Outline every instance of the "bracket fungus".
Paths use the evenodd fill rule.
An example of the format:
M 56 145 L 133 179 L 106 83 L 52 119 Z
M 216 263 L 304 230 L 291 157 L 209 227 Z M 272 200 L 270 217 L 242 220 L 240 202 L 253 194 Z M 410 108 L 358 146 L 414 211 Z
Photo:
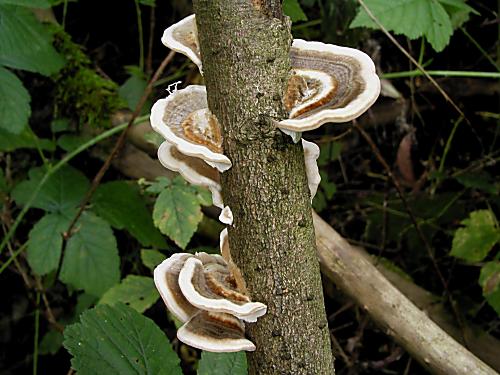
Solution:
M 204 160 L 208 164 L 223 172 L 231 167 L 231 161 L 223 154 L 221 130 L 216 118 L 208 109 L 206 90 L 205 86 L 191 85 L 181 90 L 177 90 L 164 99 L 158 100 L 152 107 L 150 119 L 152 128 L 161 135 L 170 143 L 176 146 L 177 150 L 185 155 L 198 157 Z
M 202 71 L 202 65 L 198 40 L 196 23 L 194 13 L 171 26 L 165 30 L 161 39 L 163 44 L 170 49 L 185 55 L 194 63 L 198 66 L 201 73 Z
M 200 349 L 222 352 L 245 350 L 255 350 L 255 345 L 244 337 L 244 324 L 242 320 L 253 322 L 266 313 L 267 306 L 259 302 L 252 302 L 244 292 L 238 289 L 238 283 L 233 275 L 234 264 L 231 268 L 221 255 L 202 253 L 191 254 L 179 253 L 171 256 L 156 267 L 154 271 L 154 282 L 162 298 L 170 312 L 185 324 L 178 331 L 178 338 L 187 344 Z
M 234 352 L 243 350 L 248 351 L 255 351 L 256 347 L 251 341 L 245 338 L 245 326 L 239 319 L 229 314 L 204 311 L 200 311 L 178 330 L 177 335 L 179 340 L 191 346 L 204 350 L 214 352 Z
M 380 82 L 373 62 L 368 55 L 356 49 L 317 42 L 295 39 L 292 44 L 290 54 L 292 69 L 285 98 L 285 106 L 289 113 L 289 118 L 278 122 L 278 127 L 283 130 L 299 132 L 315 129 L 328 122 L 338 123 L 353 120 L 362 114 L 375 102 L 380 92 Z

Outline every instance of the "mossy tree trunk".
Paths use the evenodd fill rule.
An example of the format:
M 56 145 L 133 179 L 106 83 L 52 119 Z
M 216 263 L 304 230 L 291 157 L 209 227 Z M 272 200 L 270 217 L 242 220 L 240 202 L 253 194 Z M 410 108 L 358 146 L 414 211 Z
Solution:
M 230 206 L 234 215 L 234 225 L 228 229 L 232 258 L 242 271 L 253 300 L 268 304 L 268 313 L 255 324 L 247 324 L 247 335 L 257 346 L 256 352 L 248 354 L 250 374 L 333 374 L 333 359 L 330 344 L 312 221 L 310 195 L 308 189 L 301 143 L 293 144 L 290 137 L 277 130 L 272 120 L 285 117 L 282 98 L 290 71 L 289 49 L 291 44 L 290 23 L 282 14 L 280 0 L 195 0 L 194 4 L 208 96 L 209 107 L 222 125 L 225 153 L 233 163 L 232 168 L 223 174 L 222 183 L 225 204 Z

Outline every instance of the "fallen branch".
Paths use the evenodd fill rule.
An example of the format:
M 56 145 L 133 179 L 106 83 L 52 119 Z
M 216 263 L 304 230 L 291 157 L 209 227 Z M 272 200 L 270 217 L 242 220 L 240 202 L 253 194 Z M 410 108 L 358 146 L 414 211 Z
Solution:
M 413 357 L 434 374 L 473 374 L 477 375 L 497 373 L 473 354 L 464 348 L 417 307 L 386 279 L 369 260 L 353 247 L 315 213 L 313 213 L 319 259 L 323 273 L 356 302 L 364 308 L 377 323 L 381 327 L 407 350 Z

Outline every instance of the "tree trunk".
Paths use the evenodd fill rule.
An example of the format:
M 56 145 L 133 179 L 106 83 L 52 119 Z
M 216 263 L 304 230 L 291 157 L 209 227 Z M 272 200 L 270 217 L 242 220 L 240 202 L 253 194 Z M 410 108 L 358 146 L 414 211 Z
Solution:
M 223 129 L 225 154 L 231 159 L 233 167 L 222 175 L 222 185 L 225 204 L 229 205 L 234 215 L 234 225 L 229 228 L 229 241 L 233 259 L 242 272 L 253 300 L 268 304 L 268 313 L 255 324 L 247 324 L 247 335 L 256 345 L 257 351 L 248 355 L 250 374 L 334 374 L 333 363 L 319 269 L 316 255 L 310 198 L 307 183 L 301 144 L 293 144 L 290 137 L 277 130 L 271 120 L 285 117 L 282 99 L 290 69 L 289 50 L 291 42 L 290 21 L 281 14 L 281 2 L 276 0 L 195 0 L 194 4 L 210 110 L 216 115 Z

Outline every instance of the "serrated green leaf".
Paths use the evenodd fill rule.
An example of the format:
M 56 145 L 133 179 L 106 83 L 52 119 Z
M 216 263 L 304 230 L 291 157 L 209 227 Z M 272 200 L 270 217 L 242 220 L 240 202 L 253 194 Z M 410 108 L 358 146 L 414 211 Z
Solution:
M 147 81 L 143 77 L 133 74 L 121 85 L 118 91 L 119 95 L 126 101 L 129 109 L 134 111 L 145 90 L 147 85 Z
M 0 0 L 0 5 L 13 5 L 22 6 L 30 8 L 47 8 L 51 6 L 49 2 L 46 0 Z
M 181 178 L 177 176 L 160 194 L 155 203 L 153 213 L 153 219 L 155 224 L 160 230 L 160 231 L 168 236 L 180 247 L 184 249 L 189 242 L 203 216 L 198 195 L 191 189 L 189 189 L 185 181 Z
M 63 240 L 62 234 L 67 230 L 71 220 L 71 216 L 59 213 L 48 213 L 37 222 L 30 231 L 27 250 L 27 260 L 30 266 L 37 275 L 44 275 L 57 269 L 61 255 Z
M 39 73 L 45 75 L 49 75 L 55 73 L 61 69 L 66 61 L 58 54 L 51 44 L 52 36 L 47 30 L 35 17 L 30 9 L 8 5 L 0 5 L 0 64 L 5 65 L 12 68 L 26 70 Z
M 199 365 L 198 375 L 247 375 L 247 364 L 245 352 L 225 353 L 215 353 L 203 351 Z
M 308 19 L 301 7 L 298 0 L 284 0 L 282 4 L 283 12 L 288 16 L 289 16 L 292 21 L 292 22 L 303 21 L 307 21 Z
M 170 186 L 172 182 L 169 178 L 162 176 L 158 177 L 157 177 L 155 181 L 150 184 L 151 185 L 147 187 L 146 192 L 154 194 L 158 194 L 164 191 L 166 188 Z
M 57 353 L 61 347 L 63 342 L 63 334 L 57 331 L 51 330 L 45 334 L 40 343 L 39 352 L 40 354 L 45 355 L 49 354 L 53 355 Z
M 7 131 L 0 127 L 0 151 L 9 152 L 13 151 L 17 149 L 26 148 L 37 148 L 37 143 L 41 150 L 54 151 L 55 149 L 55 144 L 51 140 L 43 139 L 38 138 L 27 125 L 20 134 L 14 134 Z
M 30 104 L 31 98 L 29 93 L 17 76 L 1 66 L 0 67 L 0 128 L 17 135 L 23 131 L 27 125 L 31 112 Z
M 89 212 L 84 212 L 75 227 L 75 231 L 68 241 L 66 247 L 59 279 L 77 289 L 82 289 L 95 296 L 101 296 L 111 287 L 119 282 L 120 276 L 119 266 L 120 262 L 116 241 L 111 228 L 107 222 L 100 218 Z
M 415 39 L 424 36 L 437 52 L 443 50 L 449 42 L 453 30 L 450 17 L 442 5 L 436 0 L 364 0 L 367 6 L 373 14 L 385 28 L 398 34 L 403 34 L 411 39 Z M 379 29 L 377 25 L 361 7 L 360 11 L 349 27 L 359 27 L 363 26 L 375 29 Z
M 483 291 L 483 295 L 491 306 L 495 309 L 496 313 L 500 315 L 500 261 L 493 261 L 485 264 L 481 269 L 479 281 Z
M 123 303 L 141 313 L 143 312 L 153 305 L 158 300 L 159 295 L 152 278 L 150 277 L 132 275 L 128 275 L 121 283 L 110 288 L 102 297 L 99 302 L 99 304 L 104 304 L 113 305 L 119 302 Z
M 153 271 L 156 266 L 166 259 L 166 256 L 160 252 L 155 250 L 149 249 L 142 249 L 141 252 L 141 259 L 144 265 L 152 271 Z
M 469 218 L 462 221 L 462 223 L 465 227 L 457 229 L 454 236 L 452 244 L 452 248 L 450 255 L 472 262 L 478 262 L 484 259 L 488 254 L 491 249 L 500 239 L 500 229 L 496 227 L 496 221 L 492 212 L 488 210 L 479 210 L 470 213 Z
M 115 375 L 182 375 L 178 357 L 163 333 L 152 320 L 141 315 L 133 309 L 119 303 L 114 306 L 100 305 L 93 309 L 83 313 L 81 317 L 81 322 L 67 327 L 64 332 L 64 345 L 73 357 L 71 361 L 72 368 L 80 375 L 93 375 L 98 374 Z
M 69 166 L 65 166 L 51 176 L 43 186 L 34 202 L 32 203 L 32 207 L 39 208 L 51 212 L 62 212 L 75 207 L 79 204 L 85 195 L 89 187 L 89 183 L 86 177 L 78 170 Z M 24 205 L 30 197 L 33 191 L 42 179 L 45 173 L 44 168 L 38 167 L 30 170 L 28 174 L 29 178 L 16 186 L 12 195 L 17 204 Z
M 94 206 L 94 210 L 114 227 L 118 229 L 125 229 L 138 240 L 144 246 L 150 246 L 158 248 L 166 248 L 166 241 L 156 227 L 154 226 L 150 210 L 146 207 L 146 203 L 136 187 L 124 181 L 113 181 L 99 186 L 92 199 Z

